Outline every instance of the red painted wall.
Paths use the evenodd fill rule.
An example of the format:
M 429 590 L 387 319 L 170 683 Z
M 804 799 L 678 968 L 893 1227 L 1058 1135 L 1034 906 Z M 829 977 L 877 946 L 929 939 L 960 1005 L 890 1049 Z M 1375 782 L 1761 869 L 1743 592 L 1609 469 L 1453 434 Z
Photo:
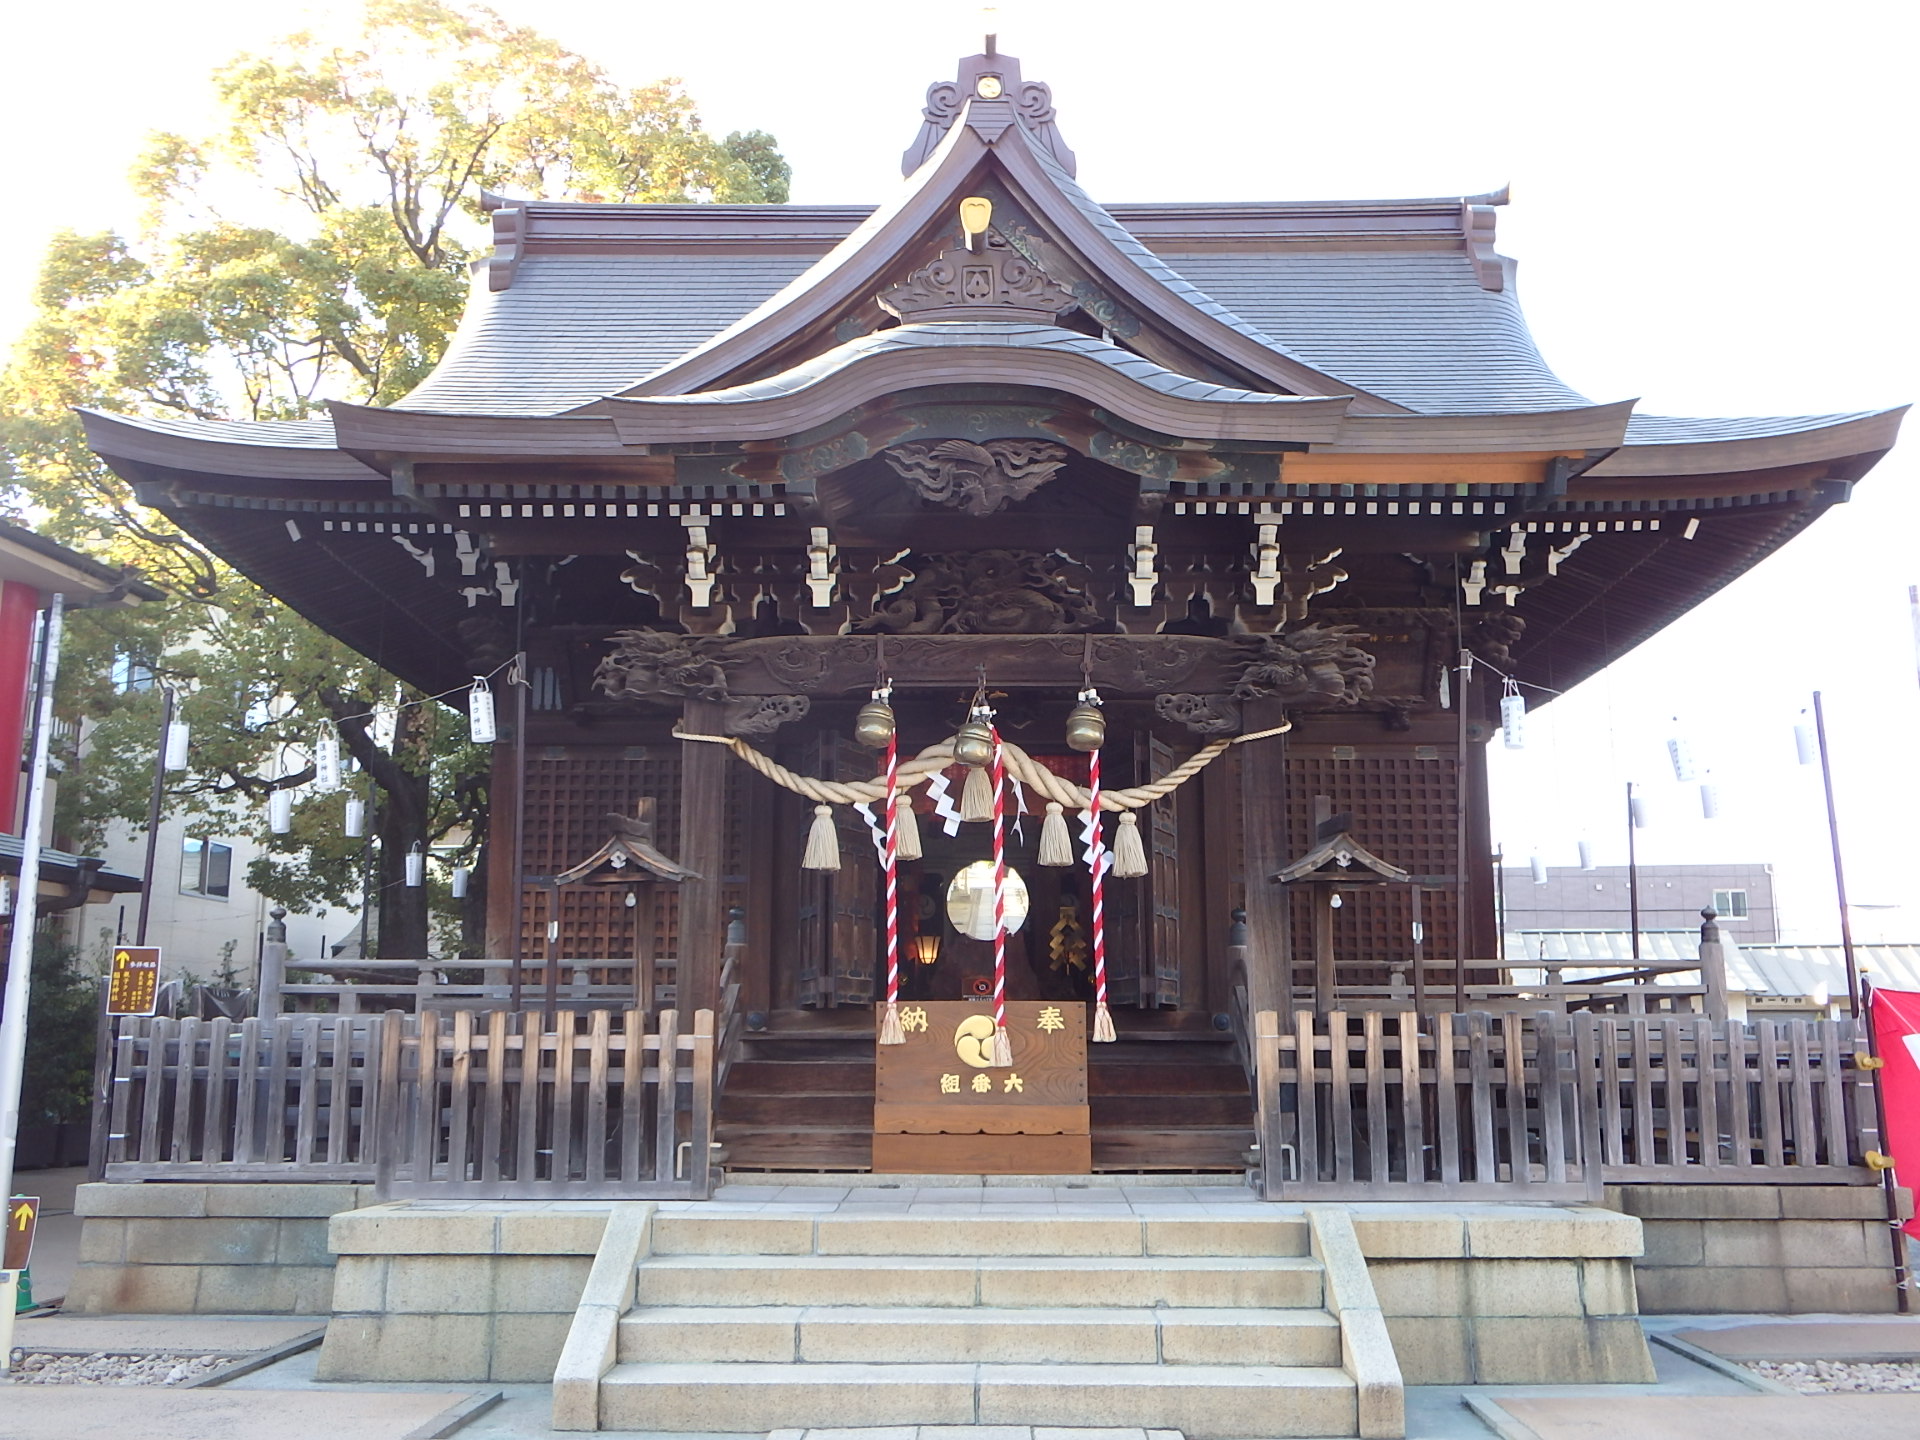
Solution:
M 35 617 L 42 598 L 34 587 L 15 581 L 0 582 L 0 829 L 15 835 L 20 831 L 19 802 L 22 775 L 21 762 L 26 724 Z

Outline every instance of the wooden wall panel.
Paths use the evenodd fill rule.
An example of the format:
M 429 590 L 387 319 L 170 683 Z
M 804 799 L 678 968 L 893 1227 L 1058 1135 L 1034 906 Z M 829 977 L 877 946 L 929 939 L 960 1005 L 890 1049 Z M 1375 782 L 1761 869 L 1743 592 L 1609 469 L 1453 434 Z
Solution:
M 1454 874 L 1459 778 L 1455 755 L 1439 748 L 1436 758 L 1416 758 L 1420 750 L 1432 755 L 1438 747 L 1375 743 L 1353 746 L 1295 743 L 1288 746 L 1285 809 L 1289 854 L 1299 856 L 1314 844 L 1314 796 L 1328 796 L 1335 814 L 1352 813 L 1354 838 L 1390 863 L 1418 875 L 1445 876 Z M 1385 983 L 1393 966 L 1410 964 L 1413 954 L 1411 897 L 1404 885 L 1356 888 L 1335 915 L 1335 952 L 1343 982 Z M 1457 908 L 1452 886 L 1423 894 L 1426 959 L 1450 959 L 1456 954 Z M 1293 954 L 1310 958 L 1309 906 L 1298 902 L 1291 907 Z M 1310 975 L 1295 975 L 1296 984 L 1310 983 Z

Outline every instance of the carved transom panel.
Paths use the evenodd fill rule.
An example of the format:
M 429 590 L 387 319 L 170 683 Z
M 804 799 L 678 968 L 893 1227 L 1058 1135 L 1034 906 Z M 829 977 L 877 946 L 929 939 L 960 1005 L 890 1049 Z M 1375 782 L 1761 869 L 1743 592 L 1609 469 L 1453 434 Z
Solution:
M 883 459 L 925 499 L 978 516 L 991 514 L 1027 497 L 1054 476 L 1071 456 L 1066 447 L 1046 441 L 1022 439 L 994 439 L 982 444 L 956 439 L 927 444 L 915 443 L 896 445 L 883 452 Z

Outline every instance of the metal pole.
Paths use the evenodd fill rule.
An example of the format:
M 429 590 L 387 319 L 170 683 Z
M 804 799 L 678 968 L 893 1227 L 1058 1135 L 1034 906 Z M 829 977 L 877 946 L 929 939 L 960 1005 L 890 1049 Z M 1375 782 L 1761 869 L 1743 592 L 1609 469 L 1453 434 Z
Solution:
M 172 687 L 163 685 L 164 701 L 158 741 L 154 760 L 142 885 L 137 913 L 135 945 L 144 947 L 147 942 L 149 912 L 155 873 L 160 824 L 164 794 L 166 753 L 169 735 L 175 711 L 175 694 Z
M 53 703 L 64 611 L 64 595 L 57 593 L 50 598 L 36 688 L 36 720 L 17 890 L 13 912 L 3 1009 L 0 1013 L 0 1202 L 12 1194 L 25 1050 L 33 943 L 38 909 L 38 890 Z M 18 1272 L 0 1270 L 0 1372 L 9 1367 Z
M 1626 785 L 1627 801 L 1627 827 L 1628 873 L 1631 943 L 1631 958 L 1637 962 L 1641 957 L 1639 898 L 1638 894 L 1637 849 L 1635 837 L 1636 819 L 1633 806 L 1634 798 L 1634 783 L 1630 781 Z
M 1468 802 L 1468 710 L 1471 681 L 1471 652 L 1463 646 L 1459 652 L 1459 682 L 1454 699 L 1457 711 L 1455 878 L 1456 931 L 1454 990 L 1455 1012 L 1464 1014 L 1466 1010 L 1466 952 L 1468 932 L 1467 806 Z
M 1848 990 L 1850 1016 L 1858 1020 L 1861 1013 L 1860 984 L 1856 962 L 1831 774 L 1821 692 L 1815 691 L 1812 696 L 1838 902 L 1841 937 Z

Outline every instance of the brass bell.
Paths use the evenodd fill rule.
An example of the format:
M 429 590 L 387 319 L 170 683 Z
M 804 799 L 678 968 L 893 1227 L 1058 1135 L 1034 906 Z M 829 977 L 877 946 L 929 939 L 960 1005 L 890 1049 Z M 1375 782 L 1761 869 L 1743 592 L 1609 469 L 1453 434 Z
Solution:
M 1091 752 L 1102 747 L 1106 732 L 1104 716 L 1099 706 L 1083 697 L 1069 713 L 1066 723 L 1066 742 L 1071 749 L 1080 752 Z
M 956 733 L 953 748 L 954 760 L 971 767 L 981 767 L 990 764 L 993 758 L 994 747 L 991 727 L 985 718 L 977 712 Z
M 877 693 L 858 712 L 854 728 L 855 739 L 863 746 L 878 750 L 885 749 L 894 736 L 896 728 L 895 715 L 889 703 Z

